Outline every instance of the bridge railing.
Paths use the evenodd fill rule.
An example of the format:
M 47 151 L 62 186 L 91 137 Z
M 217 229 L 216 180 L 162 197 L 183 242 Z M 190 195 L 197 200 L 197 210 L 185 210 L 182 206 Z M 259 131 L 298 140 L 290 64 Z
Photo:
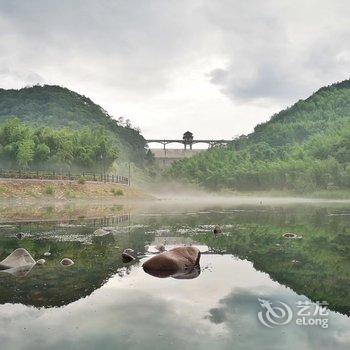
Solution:
M 209 147 L 211 147 L 217 145 L 222 145 L 227 144 L 233 141 L 234 140 L 228 140 L 220 139 L 222 140 L 214 139 L 211 140 L 207 139 L 206 140 L 200 139 L 194 139 L 190 141 L 182 139 L 149 139 L 148 138 L 147 143 L 157 143 L 162 144 L 164 149 L 165 149 L 167 144 L 174 143 L 179 143 L 184 145 L 185 149 L 188 145 L 192 150 L 192 145 L 194 144 L 201 143 L 205 143 L 209 145 Z

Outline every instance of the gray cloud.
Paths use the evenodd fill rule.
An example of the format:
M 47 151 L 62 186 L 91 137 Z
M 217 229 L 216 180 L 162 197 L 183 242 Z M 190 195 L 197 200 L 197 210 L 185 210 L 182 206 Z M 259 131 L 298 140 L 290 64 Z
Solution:
M 222 30 L 224 41 L 228 46 L 228 62 L 227 67 L 213 70 L 209 75 L 211 82 L 221 87 L 223 93 L 237 101 L 252 101 L 262 99 L 271 99 L 291 102 L 298 98 L 304 97 L 325 84 L 348 78 L 350 65 L 349 54 L 350 46 L 347 39 L 350 34 L 349 27 L 345 24 L 349 15 L 350 5 L 344 1 L 318 1 L 302 2 L 250 1 L 246 2 L 225 4 L 226 11 L 222 11 L 222 2 L 217 6 L 212 7 L 211 12 L 208 16 L 215 25 Z
M 107 85 L 114 85 L 135 91 L 149 92 L 154 89 L 162 89 L 166 84 L 168 77 L 177 66 L 183 64 L 193 54 L 196 36 L 190 27 L 191 6 L 185 6 L 185 2 L 169 4 L 163 1 L 140 2 L 136 1 L 51 1 L 48 5 L 47 1 L 35 0 L 31 3 L 18 1 L 0 3 L 0 10 L 2 22 L 1 51 L 6 53 L 0 60 L 2 66 L 12 71 L 9 66 L 33 67 L 38 71 L 50 69 L 68 76 L 77 76 L 83 80 L 93 79 Z M 11 52 L 15 53 L 14 60 L 10 60 Z
M 7 88 L 39 83 L 60 84 L 87 95 L 117 116 L 126 115 L 148 133 L 158 136 L 165 131 L 168 137 L 179 136 L 185 127 L 199 130 L 202 137 L 230 137 L 235 133 L 251 131 L 254 125 L 285 106 L 307 96 L 323 85 L 348 78 L 350 65 L 349 25 L 350 5 L 346 0 L 319 0 L 301 1 L 254 0 L 246 1 L 176 0 L 164 1 L 160 0 L 138 1 L 56 0 L 10 1 L 0 0 L 0 86 Z M 212 128 L 208 123 L 214 112 L 222 118 L 214 136 Z

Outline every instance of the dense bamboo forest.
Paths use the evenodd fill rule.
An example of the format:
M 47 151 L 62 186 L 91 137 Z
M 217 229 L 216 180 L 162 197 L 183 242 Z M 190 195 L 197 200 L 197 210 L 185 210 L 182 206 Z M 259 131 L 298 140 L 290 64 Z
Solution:
M 76 132 L 71 133 L 75 138 L 79 140 L 78 135 L 86 135 L 81 137 L 87 137 L 88 131 L 80 132 L 79 130 L 88 128 L 96 134 L 90 138 L 96 137 L 103 132 L 103 139 L 108 139 L 108 148 L 119 150 L 119 159 L 122 161 L 131 161 L 139 166 L 143 166 L 147 163 L 151 156 L 147 148 L 147 144 L 139 129 L 132 126 L 130 120 L 121 117 L 117 120 L 112 118 L 104 109 L 86 97 L 68 89 L 59 86 L 45 85 L 35 85 L 35 86 L 23 88 L 18 90 L 14 89 L 0 89 L 0 124 L 6 123 L 10 119 L 17 118 L 24 123 L 35 128 L 47 127 L 53 130 L 67 129 L 53 134 L 60 135 L 67 134 L 68 129 Z M 5 151 L 5 158 L 10 156 L 12 160 L 24 165 L 30 164 L 32 162 L 18 162 L 16 151 L 12 150 L 11 152 Z M 76 162 L 85 166 L 91 163 L 91 159 L 85 161 L 77 160 Z M 0 139 L 0 144 L 4 147 L 8 145 L 6 139 Z M 42 148 L 42 152 L 46 154 L 49 150 Z M 90 147 L 96 147 L 92 143 Z M 77 146 L 86 147 L 82 144 Z M 23 149 L 23 144 L 19 149 Z
M 350 79 L 321 89 L 305 100 L 301 100 L 291 107 L 276 114 L 267 122 L 256 126 L 253 133 L 241 136 L 232 142 L 227 148 L 214 148 L 190 158 L 174 163 L 168 172 L 168 176 L 198 184 L 206 188 L 215 189 L 227 188 L 235 190 L 291 190 L 300 192 L 329 189 L 342 189 L 350 187 Z

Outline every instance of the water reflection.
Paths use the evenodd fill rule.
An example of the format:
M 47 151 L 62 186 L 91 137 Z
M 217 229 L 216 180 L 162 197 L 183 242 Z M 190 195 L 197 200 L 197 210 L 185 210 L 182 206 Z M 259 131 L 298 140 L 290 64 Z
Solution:
M 37 261 L 47 250 L 52 253 L 44 266 L 37 266 L 24 278 L 0 274 L 0 331 L 1 349 L 95 349 L 102 346 L 106 349 L 126 348 L 133 349 L 282 349 L 348 349 L 350 344 L 349 300 L 350 263 L 349 216 L 333 214 L 350 212 L 348 207 L 299 207 L 262 207 L 208 208 L 187 216 L 182 213 L 135 215 L 127 225 L 121 223 L 113 226 L 112 235 L 91 239 L 96 228 L 89 225 L 62 227 L 58 226 L 29 227 L 2 229 L 0 237 L 0 257 L 4 258 L 17 248 L 24 247 Z M 343 313 L 330 312 L 328 329 L 312 326 L 299 327 L 295 323 L 269 330 L 258 322 L 257 313 L 260 309 L 258 298 L 281 301 L 293 306 L 297 301 L 328 300 L 330 309 Z M 145 273 L 140 266 L 156 252 L 155 246 L 165 242 L 167 250 L 179 245 L 193 245 L 202 251 L 201 270 L 191 271 L 187 280 L 181 280 L 186 274 L 159 279 Z M 122 263 L 121 254 L 126 248 L 133 248 L 137 259 L 129 264 Z M 63 257 L 69 257 L 76 263 L 67 270 L 58 264 Z M 282 237 L 287 231 L 302 235 L 302 239 L 289 240 Z M 211 230 L 219 222 L 223 233 L 216 237 Z M 25 234 L 20 241 L 14 237 L 19 231 Z

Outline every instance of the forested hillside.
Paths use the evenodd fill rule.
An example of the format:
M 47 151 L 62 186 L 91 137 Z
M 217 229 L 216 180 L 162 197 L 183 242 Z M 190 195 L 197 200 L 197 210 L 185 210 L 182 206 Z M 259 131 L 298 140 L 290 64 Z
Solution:
M 119 153 L 119 159 L 122 161 L 132 161 L 139 165 L 143 165 L 149 158 L 146 147 L 147 145 L 145 140 L 138 130 L 132 127 L 129 121 L 123 122 L 112 119 L 110 115 L 99 106 L 86 97 L 78 94 L 68 89 L 57 86 L 44 85 L 25 88 L 18 90 L 8 90 L 0 89 L 0 123 L 6 122 L 8 119 L 17 118 L 28 125 L 35 127 L 47 127 L 58 130 L 58 129 L 65 128 L 73 131 L 88 127 L 92 130 L 105 133 L 109 143 L 109 147 L 118 149 Z M 4 146 L 1 139 L 0 143 Z
M 265 190 L 276 189 L 300 191 L 310 191 L 321 189 L 350 188 L 350 81 L 348 80 L 321 89 L 307 99 L 299 101 L 291 107 L 276 114 L 267 122 L 256 126 L 252 134 L 241 136 L 226 148 L 215 148 L 191 158 L 177 162 L 170 168 L 168 175 L 175 178 L 181 178 L 212 189 L 227 188 L 238 190 Z
M 26 169 L 75 170 L 90 170 L 102 172 L 106 171 L 118 157 L 119 153 L 117 148 L 113 146 L 113 141 L 106 131 L 101 126 L 94 130 L 87 127 L 82 129 L 72 130 L 65 128 L 55 130 L 48 127 L 34 127 L 24 123 L 16 118 L 12 118 L 0 125 L 0 163 L 2 168 L 11 169 Z

